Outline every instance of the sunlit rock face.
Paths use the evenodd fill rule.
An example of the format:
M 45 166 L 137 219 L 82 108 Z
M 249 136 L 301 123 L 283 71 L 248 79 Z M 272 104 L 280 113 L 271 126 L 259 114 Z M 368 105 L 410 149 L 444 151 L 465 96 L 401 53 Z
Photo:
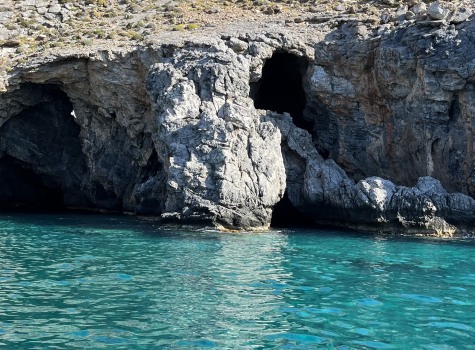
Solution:
M 434 27 L 418 24 L 382 33 L 361 30 L 362 23 L 346 23 L 314 40 L 290 32 L 213 37 L 186 42 L 158 43 L 151 46 L 120 51 L 98 51 L 86 54 L 45 56 L 18 70 L 3 84 L 9 88 L 0 97 L 0 207 L 36 207 L 45 202 L 51 207 L 117 211 L 160 216 L 164 221 L 196 223 L 234 229 L 256 229 L 276 226 L 324 224 L 358 228 L 450 235 L 474 225 L 473 122 L 475 103 L 475 48 L 471 38 L 475 31 L 474 21 L 458 26 Z

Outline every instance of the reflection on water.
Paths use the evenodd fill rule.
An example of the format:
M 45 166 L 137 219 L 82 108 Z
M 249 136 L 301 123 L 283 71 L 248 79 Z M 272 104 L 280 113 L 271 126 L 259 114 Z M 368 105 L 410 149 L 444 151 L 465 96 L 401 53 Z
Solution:
M 217 291 L 220 296 L 216 304 L 216 314 L 224 316 L 219 325 L 229 346 L 236 348 L 242 345 L 243 338 L 250 340 L 257 334 L 263 335 L 271 334 L 269 327 L 269 321 L 273 323 L 272 331 L 285 331 L 291 328 L 286 319 L 279 319 L 279 315 L 275 311 L 284 306 L 285 302 L 282 293 L 288 281 L 292 279 L 291 271 L 286 271 L 282 265 L 284 258 L 282 250 L 287 246 L 287 236 L 276 233 L 269 233 L 266 239 L 256 235 L 244 238 L 240 236 L 220 236 L 221 248 L 212 261 L 212 269 L 222 276 L 217 282 Z
M 179 230 L 129 218 L 109 216 L 15 216 L 0 216 L 0 345 L 9 348 L 93 348 L 146 349 L 169 348 L 268 349 L 385 349 L 463 349 L 472 347 L 475 334 L 475 263 L 472 257 L 475 246 L 472 241 L 441 241 L 356 235 L 344 232 L 304 231 L 228 234 L 199 230 Z

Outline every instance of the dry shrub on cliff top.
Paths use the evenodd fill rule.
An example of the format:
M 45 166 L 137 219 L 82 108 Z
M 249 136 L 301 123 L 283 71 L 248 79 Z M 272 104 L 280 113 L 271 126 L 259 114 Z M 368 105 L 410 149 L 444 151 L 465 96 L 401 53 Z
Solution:
M 231 22 L 237 22 L 245 20 L 266 21 L 281 21 L 278 23 L 304 23 L 311 16 L 329 16 L 346 14 L 350 16 L 359 16 L 360 20 L 373 16 L 377 22 L 384 11 L 395 11 L 401 5 L 410 6 L 419 1 L 430 2 L 429 0 L 345 0 L 341 1 L 327 0 L 153 0 L 57 0 L 61 6 L 61 13 L 53 14 L 47 11 L 52 4 L 42 8 L 46 13 L 37 10 L 35 0 L 1 0 L 10 6 L 0 6 L 0 19 L 3 12 L 14 14 L 2 17 L 7 19 L 0 23 L 0 39 L 11 39 L 27 35 L 35 39 L 39 35 L 46 35 L 46 39 L 36 46 L 45 48 L 45 42 L 51 41 L 54 36 L 62 38 L 62 42 L 72 45 L 84 45 L 80 38 L 92 38 L 105 40 L 140 41 L 149 35 L 168 30 L 193 30 L 209 26 L 219 28 Z M 446 6 L 456 7 L 459 5 L 475 7 L 473 1 L 461 0 L 459 1 L 440 1 Z M 51 28 L 47 32 L 40 28 Z M 36 48 L 31 45 L 30 51 Z M 116 35 L 123 31 L 124 35 Z

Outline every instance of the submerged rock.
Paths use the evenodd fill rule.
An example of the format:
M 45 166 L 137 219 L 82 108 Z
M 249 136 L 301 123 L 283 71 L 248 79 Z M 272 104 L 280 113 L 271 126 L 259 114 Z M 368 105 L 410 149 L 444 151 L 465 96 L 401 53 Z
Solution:
M 380 30 L 365 23 L 342 19 L 334 29 L 323 23 L 315 24 L 320 34 L 315 37 L 281 29 L 255 34 L 238 34 L 233 31 L 217 36 L 181 38 L 159 38 L 147 47 L 70 53 L 66 51 L 42 56 L 12 71 L 2 84 L 6 90 L 0 97 L 0 207 L 36 205 L 52 194 L 51 204 L 68 207 L 159 215 L 166 221 L 208 224 L 231 229 L 258 229 L 270 227 L 274 207 L 285 198 L 297 211 L 316 223 L 364 229 L 450 235 L 475 228 L 475 182 L 473 144 L 473 115 L 475 108 L 475 47 L 471 39 L 475 33 L 475 20 L 459 28 L 444 23 L 436 27 L 423 23 L 402 24 L 397 28 Z

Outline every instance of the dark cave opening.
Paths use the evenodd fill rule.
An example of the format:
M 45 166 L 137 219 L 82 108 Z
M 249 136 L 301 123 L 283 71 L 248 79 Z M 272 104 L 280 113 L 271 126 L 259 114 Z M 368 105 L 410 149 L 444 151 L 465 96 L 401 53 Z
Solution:
M 85 170 L 85 158 L 83 154 L 79 137 L 80 129 L 71 114 L 73 106 L 69 98 L 58 86 L 49 84 L 25 84 L 21 86 L 20 91 L 36 101 L 6 121 L 0 128 L 0 209 L 5 210 L 36 211 L 53 211 L 64 210 L 70 206 L 84 206 L 84 199 L 80 190 L 80 184 L 83 179 Z
M 20 161 L 10 156 L 6 155 L 0 159 L 0 209 L 5 210 L 38 211 L 58 211 L 65 210 L 63 199 L 63 194 L 57 183 L 54 179 L 44 175 L 40 175 L 33 172 L 26 163 Z
M 288 112 L 292 117 L 293 121 L 296 126 L 307 130 L 311 132 L 313 128 L 313 122 L 309 121 L 304 118 L 304 110 L 307 102 L 302 80 L 308 68 L 308 62 L 306 58 L 297 56 L 286 52 L 275 52 L 270 59 L 266 61 L 262 70 L 262 76 L 257 83 L 251 83 L 250 96 L 254 101 L 254 105 L 256 109 L 270 110 L 279 113 Z
M 283 197 L 275 206 L 273 210 L 271 222 L 271 227 L 276 228 L 302 228 L 315 227 L 315 223 L 313 219 L 308 215 L 297 210 L 288 197 L 287 192 L 285 192 Z
M 136 213 L 142 215 L 160 215 L 162 212 L 162 207 L 161 198 L 165 197 L 164 192 L 167 190 L 162 186 L 156 186 L 157 182 L 164 184 L 166 175 L 163 171 L 163 166 L 154 147 L 147 162 L 146 166 L 141 169 L 141 191 L 137 192 L 135 196 L 136 206 Z
M 295 126 L 304 129 L 313 134 L 314 122 L 304 118 L 304 111 L 306 108 L 307 100 L 303 82 L 303 79 L 307 71 L 309 63 L 305 57 L 301 57 L 284 51 L 276 51 L 265 63 L 262 70 L 262 77 L 256 82 L 250 84 L 250 97 L 253 99 L 255 108 L 273 111 L 279 113 L 289 112 Z M 276 228 L 285 228 L 314 227 L 315 223 L 310 216 L 298 210 L 291 202 L 286 191 L 282 198 L 274 207 L 271 222 L 271 227 Z

